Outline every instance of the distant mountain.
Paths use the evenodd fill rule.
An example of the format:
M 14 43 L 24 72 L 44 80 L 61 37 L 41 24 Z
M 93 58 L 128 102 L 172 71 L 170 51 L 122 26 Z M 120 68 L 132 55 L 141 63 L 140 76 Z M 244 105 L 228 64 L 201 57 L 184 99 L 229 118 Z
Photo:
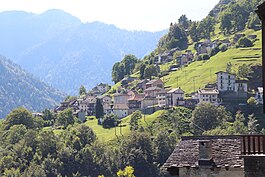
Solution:
M 76 94 L 79 88 L 82 84 L 89 88 L 100 82 L 111 83 L 111 70 L 114 63 L 122 59 L 125 54 L 133 54 L 138 57 L 142 57 L 146 54 L 150 53 L 156 46 L 158 40 L 166 31 L 157 32 L 131 31 L 123 30 L 118 28 L 113 25 L 109 25 L 99 22 L 87 23 L 83 23 L 78 19 L 60 10 L 51 10 L 39 15 L 25 12 L 15 11 L 4 12 L 0 13 L 0 37 L 1 41 L 0 46 L 0 52 L 6 56 L 13 59 L 17 63 L 30 72 L 49 84 L 70 94 Z
M 35 78 L 17 65 L 11 62 L 11 61 L 0 55 L 0 119 L 5 117 L 12 109 L 22 106 L 32 111 L 40 111 L 46 108 L 51 108 L 57 105 L 63 98 L 63 94 L 54 89 Z

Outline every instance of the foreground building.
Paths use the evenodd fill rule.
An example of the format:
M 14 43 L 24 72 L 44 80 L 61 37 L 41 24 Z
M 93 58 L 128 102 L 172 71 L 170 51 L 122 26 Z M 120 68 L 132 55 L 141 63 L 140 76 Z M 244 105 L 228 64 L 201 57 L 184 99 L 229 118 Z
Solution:
M 227 176 L 236 177 L 265 177 L 265 135 L 249 135 L 243 136 L 231 135 L 229 136 L 208 136 L 186 137 L 182 137 L 182 140 L 177 145 L 175 149 L 163 166 L 172 176 L 179 177 L 223 177 Z

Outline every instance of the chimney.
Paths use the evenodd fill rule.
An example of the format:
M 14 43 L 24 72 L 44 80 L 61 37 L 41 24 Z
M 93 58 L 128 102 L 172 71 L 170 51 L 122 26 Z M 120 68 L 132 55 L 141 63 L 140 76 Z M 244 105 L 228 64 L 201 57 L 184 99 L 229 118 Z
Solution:
M 198 162 L 199 166 L 206 167 L 210 167 L 214 166 L 214 163 L 212 157 L 212 141 L 210 140 L 200 140 L 198 141 L 199 145 L 199 158 Z

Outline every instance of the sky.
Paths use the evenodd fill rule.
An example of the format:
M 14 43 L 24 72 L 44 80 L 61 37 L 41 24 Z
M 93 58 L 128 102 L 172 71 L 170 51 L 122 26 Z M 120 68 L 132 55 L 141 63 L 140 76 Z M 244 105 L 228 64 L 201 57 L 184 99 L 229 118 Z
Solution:
M 20 10 L 40 14 L 50 9 L 60 9 L 71 14 L 72 15 L 78 17 L 83 22 L 87 22 L 100 21 L 109 24 L 113 24 L 118 27 L 123 29 L 132 30 L 158 31 L 168 29 L 170 22 L 176 22 L 179 17 L 183 14 L 186 14 L 189 19 L 198 21 L 205 17 L 210 11 L 220 0 L 0 0 L 0 11 Z

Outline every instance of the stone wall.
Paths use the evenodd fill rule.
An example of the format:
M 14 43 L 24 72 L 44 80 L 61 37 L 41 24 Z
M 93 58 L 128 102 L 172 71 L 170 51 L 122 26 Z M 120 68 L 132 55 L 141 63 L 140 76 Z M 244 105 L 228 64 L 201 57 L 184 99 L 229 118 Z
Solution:
M 180 168 L 179 175 L 181 177 L 244 177 L 244 172 L 243 168 L 227 168 L 229 169 L 221 168 L 210 169 L 208 168 L 187 168 L 183 167 L 185 168 Z

